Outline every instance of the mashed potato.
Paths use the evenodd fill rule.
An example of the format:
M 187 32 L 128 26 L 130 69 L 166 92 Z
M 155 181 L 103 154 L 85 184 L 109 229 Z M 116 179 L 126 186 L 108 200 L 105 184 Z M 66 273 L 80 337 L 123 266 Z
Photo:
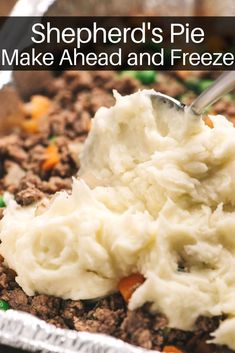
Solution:
M 102 296 L 116 290 L 119 279 L 134 272 L 141 272 L 147 280 L 133 293 L 129 304 L 130 309 L 135 309 L 147 302 L 152 302 L 152 310 L 164 313 L 169 318 L 169 326 L 185 330 L 193 330 L 195 320 L 199 315 L 212 316 L 224 314 L 228 317 L 213 334 L 212 340 L 219 344 L 226 344 L 235 351 L 235 128 L 222 116 L 211 117 L 214 127 L 210 128 L 200 119 L 194 119 L 184 114 L 167 114 L 153 104 L 148 91 L 141 91 L 129 96 L 122 97 L 115 92 L 116 104 L 111 109 L 101 108 L 96 114 L 91 131 L 84 147 L 81 158 L 81 167 L 78 178 L 73 181 L 72 193 L 63 192 L 57 193 L 45 209 L 39 212 L 37 207 L 22 208 L 11 199 L 1 222 L 1 242 L 0 251 L 9 266 L 17 272 L 17 281 L 29 296 L 37 292 L 73 299 L 87 299 Z M 181 263 L 185 269 L 180 270 Z

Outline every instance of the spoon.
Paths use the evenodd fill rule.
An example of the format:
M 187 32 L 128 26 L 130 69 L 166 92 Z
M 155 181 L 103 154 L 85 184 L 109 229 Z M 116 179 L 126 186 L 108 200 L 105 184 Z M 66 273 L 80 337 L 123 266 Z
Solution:
M 155 93 L 150 93 L 151 98 L 153 106 L 160 106 L 161 109 L 166 110 L 173 109 L 178 112 L 183 112 L 187 111 L 188 116 L 200 116 L 204 112 L 207 107 L 215 102 L 224 95 L 229 92 L 235 88 L 235 71 L 229 71 L 219 76 L 216 81 L 197 97 L 189 107 L 185 107 L 185 105 L 174 99 L 168 96 L 157 92 Z

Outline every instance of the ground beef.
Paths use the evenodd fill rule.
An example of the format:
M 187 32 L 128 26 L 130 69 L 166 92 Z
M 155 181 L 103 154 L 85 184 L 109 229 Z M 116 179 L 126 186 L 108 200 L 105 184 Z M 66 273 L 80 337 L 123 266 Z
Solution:
M 31 304 L 30 312 L 38 316 L 43 319 L 48 319 L 55 318 L 60 313 L 61 299 L 51 296 L 41 295 L 37 295 L 32 298 L 30 305 Z
M 51 99 L 52 107 L 42 122 L 39 131 L 33 134 L 20 130 L 0 139 L 0 190 L 2 194 L 5 190 L 12 193 L 19 204 L 27 206 L 64 189 L 71 190 L 71 177 L 76 175 L 80 164 L 77 154 L 89 131 L 94 114 L 102 106 L 110 107 L 114 102 L 112 91 L 116 89 L 121 94 L 130 94 L 143 87 L 139 81 L 128 76 L 124 77 L 114 72 L 88 72 L 70 71 L 53 78 L 48 76 L 45 84 L 34 90 L 34 94 L 40 92 Z M 4 259 L 0 256 L 0 298 L 7 301 L 11 308 L 28 312 L 58 327 L 84 331 L 105 333 L 121 339 L 135 345 L 154 350 L 162 350 L 165 345 L 174 345 L 182 349 L 186 353 L 206 353 L 219 352 L 219 348 L 205 343 L 210 333 L 216 329 L 223 317 L 207 318 L 201 317 L 196 321 L 194 333 L 169 328 L 167 318 L 160 313 L 151 313 L 150 303 L 134 311 L 130 311 L 120 294 L 116 293 L 105 298 L 95 301 L 79 301 L 65 300 L 45 295 L 27 296 L 15 281 L 16 274 L 2 263 Z M 191 73 L 180 72 L 171 74 L 158 74 L 158 80 L 149 87 L 180 99 L 185 103 L 189 104 L 197 94 L 193 91 L 188 89 L 184 83 Z M 49 171 L 41 169 L 46 149 L 52 140 L 57 147 L 60 157 L 59 162 Z M 227 96 L 212 107 L 214 113 L 223 113 L 235 121 L 235 107 L 233 101 Z M 191 75 L 196 78 L 207 77 L 208 73 L 200 72 Z M 30 98 L 28 84 L 23 87 L 24 96 Z M 184 263 L 179 263 L 179 269 L 186 271 Z M 29 77 L 26 73 L 26 82 L 31 82 Z M 38 208 L 38 213 L 43 206 L 43 202 Z M 0 219 L 4 209 L 0 208 Z M 210 77 L 215 78 L 213 73 Z
M 10 270 L 3 265 L 3 258 L 0 258 L 1 262 L 0 269 L 0 298 L 7 301 L 12 309 L 24 311 L 35 315 L 49 323 L 61 328 L 73 329 L 79 331 L 95 332 L 108 334 L 121 339 L 127 342 L 147 349 L 160 350 L 166 345 L 175 345 L 183 349 L 184 352 L 197 353 L 211 353 L 216 351 L 213 345 L 205 346 L 205 342 L 209 337 L 209 333 L 215 330 L 222 319 L 221 317 L 211 318 L 200 317 L 196 323 L 196 329 L 195 333 L 168 328 L 168 322 L 166 317 L 159 313 L 151 313 L 150 308 L 150 304 L 146 304 L 141 308 L 134 311 L 129 310 L 121 295 L 117 293 L 96 301 L 79 301 L 65 300 L 51 296 L 43 295 L 36 295 L 32 297 L 27 296 L 15 281 L 15 275 L 14 271 Z
M 157 87 L 160 92 L 168 95 L 177 98 L 185 92 L 185 86 L 174 78 L 172 75 L 168 74 L 159 74 L 159 80 L 158 87 Z
M 20 205 L 25 206 L 27 206 L 33 203 L 38 201 L 43 197 L 43 193 L 39 190 L 35 188 L 30 187 L 28 188 L 20 191 L 15 195 L 15 199 Z

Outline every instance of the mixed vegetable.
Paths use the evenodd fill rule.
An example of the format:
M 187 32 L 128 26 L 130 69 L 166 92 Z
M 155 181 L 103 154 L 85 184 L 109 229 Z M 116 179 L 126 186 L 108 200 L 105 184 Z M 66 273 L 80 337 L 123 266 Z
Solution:
M 5 311 L 6 311 L 10 308 L 8 303 L 4 300 L 0 300 L 0 310 Z
M 174 346 L 165 346 L 163 349 L 163 353 L 183 353 L 181 350 Z
M 22 127 L 27 133 L 31 133 L 33 134 L 38 132 L 40 127 L 41 119 L 48 114 L 49 111 L 51 106 L 51 102 L 50 99 L 44 96 L 40 95 L 34 95 L 36 96 L 32 96 L 31 101 L 28 103 L 24 105 L 26 115 L 26 119 L 22 122 Z
M 1 194 L 0 197 L 0 208 L 2 208 L 6 207 L 6 204 L 3 196 Z
M 46 172 L 50 170 L 60 162 L 60 156 L 58 148 L 54 141 L 55 140 L 50 140 L 50 142 L 48 146 L 45 151 L 43 163 L 42 161 L 42 169 Z
M 134 273 L 120 280 L 118 284 L 118 289 L 126 302 L 128 302 L 130 299 L 133 293 L 145 280 L 143 276 L 139 273 Z

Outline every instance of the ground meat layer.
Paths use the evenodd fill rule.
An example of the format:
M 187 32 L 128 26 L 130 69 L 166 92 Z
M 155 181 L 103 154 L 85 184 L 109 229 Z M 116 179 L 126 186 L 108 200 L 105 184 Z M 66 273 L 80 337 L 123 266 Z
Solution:
M 8 191 L 14 195 L 16 201 L 23 206 L 29 205 L 62 189 L 70 189 L 72 176 L 76 175 L 79 168 L 78 153 L 89 131 L 92 122 L 92 118 L 99 107 L 104 106 L 111 106 L 114 102 L 111 90 L 116 89 L 122 94 L 130 94 L 144 86 L 137 80 L 128 76 L 121 76 L 114 72 L 75 72 L 71 71 L 54 78 L 48 87 L 44 87 L 37 93 L 50 98 L 51 105 L 49 110 L 42 120 L 37 131 L 29 131 L 19 128 L 11 134 L 1 138 L 0 143 L 0 189 L 1 193 Z M 219 352 L 218 347 L 205 344 L 210 332 L 214 331 L 223 318 L 219 317 L 213 318 L 202 317 L 197 320 L 194 333 L 168 328 L 167 319 L 159 313 L 151 314 L 148 304 L 136 311 L 129 311 L 120 294 L 116 293 L 104 299 L 93 301 L 71 301 L 44 295 L 27 296 L 18 285 L 15 280 L 15 273 L 5 267 L 1 257 L 0 262 L 0 298 L 8 302 L 10 307 L 14 309 L 28 312 L 58 327 L 93 332 L 105 333 L 121 339 L 135 345 L 154 350 L 162 350 L 164 346 L 169 345 L 177 346 L 187 353 L 206 353 Z M 195 90 L 189 89 L 189 85 L 198 83 L 206 74 L 210 79 L 214 76 L 207 73 L 173 73 L 171 74 L 159 74 L 157 81 L 148 86 L 174 97 L 179 98 L 186 103 L 190 103 L 196 94 Z M 213 108 L 213 113 L 224 113 L 232 119 L 235 119 L 235 107 L 233 101 L 227 97 L 216 104 Z M 58 162 L 54 163 L 52 168 L 43 168 L 47 151 L 52 142 L 59 156 Z M 4 212 L 1 207 L 0 215 Z
M 209 346 L 204 343 L 209 338 L 209 333 L 215 330 L 218 325 L 221 318 L 218 317 L 211 319 L 203 317 L 199 318 L 196 323 L 196 330 L 194 333 L 173 329 L 167 328 L 167 319 L 159 313 L 153 314 L 150 312 L 148 303 L 136 311 L 129 311 L 122 297 L 119 293 L 111 295 L 106 298 L 95 301 L 79 301 L 65 300 L 50 296 L 39 294 L 32 297 L 27 296 L 15 281 L 15 273 L 4 266 L 1 257 L 0 274 L 0 298 L 8 302 L 10 308 L 30 313 L 57 327 L 98 333 L 104 333 L 115 337 L 120 338 L 129 343 L 149 349 L 162 350 L 165 345 L 172 345 L 184 348 L 184 352 L 207 353 L 215 352 L 215 347 L 212 345 Z

